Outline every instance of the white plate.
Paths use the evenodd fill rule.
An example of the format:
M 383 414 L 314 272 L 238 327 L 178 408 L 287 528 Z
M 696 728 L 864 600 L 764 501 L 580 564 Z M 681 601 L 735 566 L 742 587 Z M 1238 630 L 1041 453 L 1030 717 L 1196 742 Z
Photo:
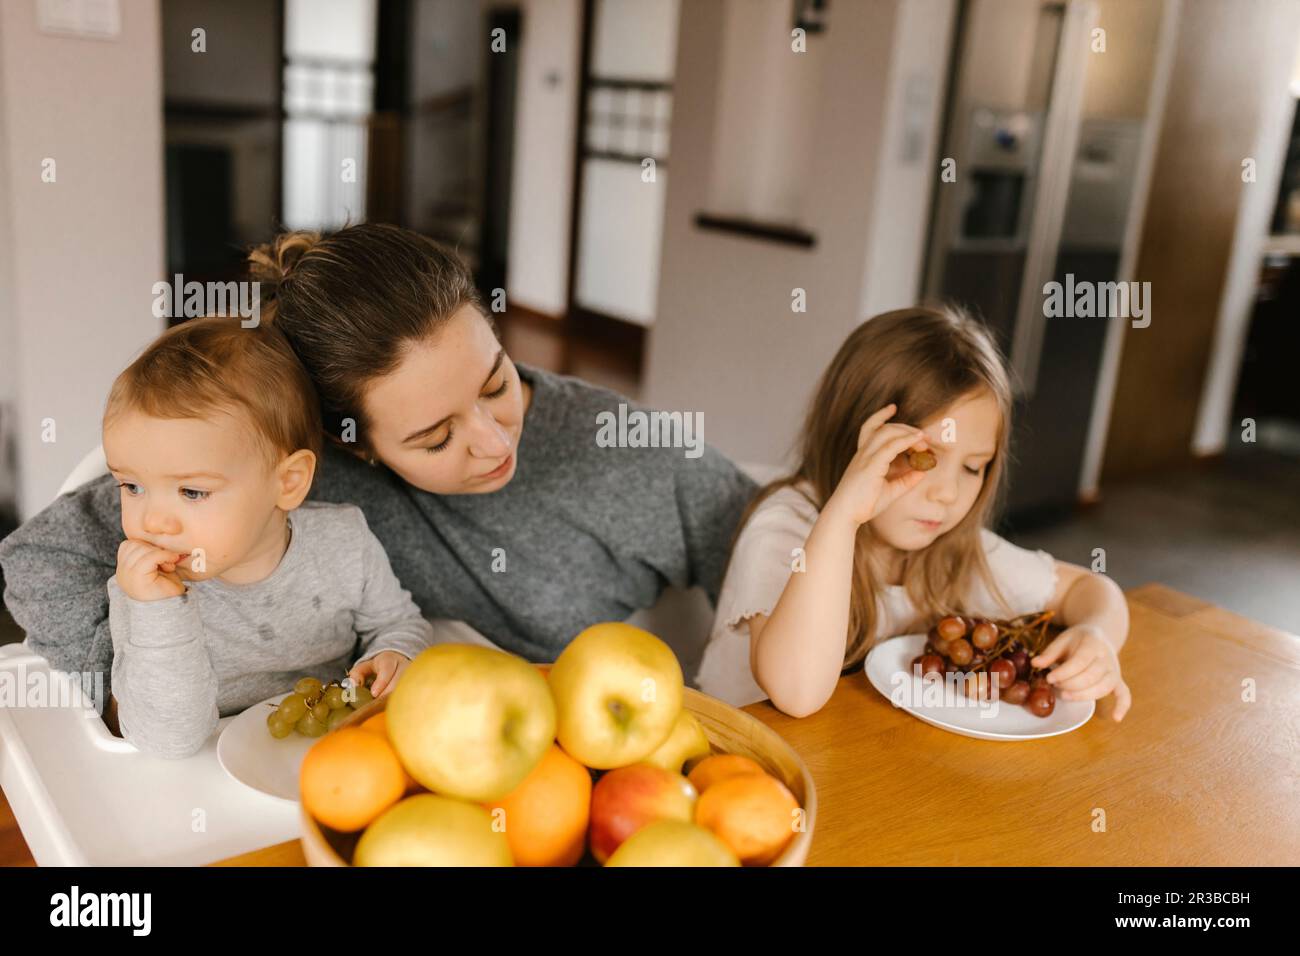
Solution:
M 973 701 L 946 682 L 926 686 L 911 670 L 911 661 L 923 652 L 927 636 L 919 634 L 893 638 L 876 645 L 867 655 L 864 671 L 872 686 L 893 703 L 925 722 L 960 735 L 989 740 L 1029 740 L 1056 736 L 1076 729 L 1088 721 L 1095 711 L 1095 701 L 1068 701 L 1058 698 L 1052 713 L 1045 718 L 1036 716 L 1017 703 Z
M 266 725 L 267 715 L 289 692 L 276 695 L 250 707 L 232 719 L 222 732 L 217 742 L 217 756 L 222 767 L 232 778 L 257 791 L 295 803 L 299 797 L 299 770 L 305 755 L 317 738 L 309 738 L 293 732 L 281 740 L 272 737 Z

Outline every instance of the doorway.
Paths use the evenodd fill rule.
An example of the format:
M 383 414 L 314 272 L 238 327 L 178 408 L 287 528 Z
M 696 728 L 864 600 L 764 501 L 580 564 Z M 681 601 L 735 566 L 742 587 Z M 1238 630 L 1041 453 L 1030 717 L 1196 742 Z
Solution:
M 645 331 L 653 322 L 656 311 L 663 217 L 668 186 L 671 118 L 678 23 L 681 10 L 680 0 L 585 0 L 583 53 L 571 242 L 568 318 L 569 335 L 596 341 L 629 357 L 639 376 Z

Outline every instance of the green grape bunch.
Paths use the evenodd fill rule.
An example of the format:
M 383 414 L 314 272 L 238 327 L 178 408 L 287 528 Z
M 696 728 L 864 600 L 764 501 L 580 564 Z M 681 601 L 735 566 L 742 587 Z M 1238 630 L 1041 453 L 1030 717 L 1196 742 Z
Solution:
M 296 682 L 292 691 L 277 705 L 267 705 L 272 708 L 267 717 L 267 726 L 273 738 L 282 739 L 295 731 L 301 736 L 315 738 L 335 729 L 353 712 L 362 708 L 374 700 L 368 684 L 375 678 L 371 675 L 364 686 L 354 686 L 350 679 L 336 680 L 324 685 L 316 677 L 303 677 Z

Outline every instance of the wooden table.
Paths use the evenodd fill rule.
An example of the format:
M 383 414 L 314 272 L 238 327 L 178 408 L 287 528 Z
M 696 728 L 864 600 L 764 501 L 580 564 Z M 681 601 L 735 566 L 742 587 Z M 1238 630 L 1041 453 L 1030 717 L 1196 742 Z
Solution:
M 1133 627 L 1120 659 L 1135 702 L 1123 723 L 1110 720 L 1112 700 L 1101 701 L 1093 721 L 1069 735 L 1017 744 L 970 739 L 939 730 L 895 709 L 859 673 L 843 678 L 829 704 L 816 714 L 796 721 L 765 702 L 744 708 L 777 730 L 801 754 L 816 782 L 820 807 L 808 865 L 1062 865 L 1247 866 L 1300 864 L 1300 639 L 1162 586 L 1148 585 L 1128 592 Z M 217 865 L 299 866 L 305 863 L 296 839 L 226 860 Z M 1243 700 L 1248 682 L 1254 682 L 1254 701 Z

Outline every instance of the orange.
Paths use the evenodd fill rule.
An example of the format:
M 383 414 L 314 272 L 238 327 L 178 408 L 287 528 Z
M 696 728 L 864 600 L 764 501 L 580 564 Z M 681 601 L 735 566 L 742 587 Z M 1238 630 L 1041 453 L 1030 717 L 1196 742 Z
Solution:
M 504 811 L 503 822 L 508 843 L 516 866 L 574 866 L 583 855 L 591 801 L 592 783 L 588 769 L 553 743 L 537 765 L 517 787 L 503 798 L 485 805 L 497 820 L 499 810 Z
M 730 754 L 719 754 L 706 757 L 695 765 L 688 774 L 688 778 L 700 794 L 711 786 L 725 779 L 740 775 L 766 775 L 764 768 L 751 758 Z
M 350 726 L 320 737 L 305 756 L 300 772 L 300 793 L 303 806 L 321 823 L 341 832 L 352 832 L 362 829 L 402 797 L 406 786 L 406 775 L 394 750 L 385 737 Z
M 536 664 L 537 669 L 542 673 L 543 677 L 548 677 L 551 668 L 551 664 Z
M 359 725 L 360 729 L 376 733 L 387 739 L 386 711 L 381 711 L 365 720 Z M 406 783 L 405 792 L 411 793 L 425 789 L 403 769 Z
M 733 850 L 743 864 L 763 866 L 773 861 L 793 838 L 797 819 L 798 802 L 782 782 L 771 776 L 743 774 L 720 781 L 701 794 L 696 807 L 696 823 L 712 831 Z

